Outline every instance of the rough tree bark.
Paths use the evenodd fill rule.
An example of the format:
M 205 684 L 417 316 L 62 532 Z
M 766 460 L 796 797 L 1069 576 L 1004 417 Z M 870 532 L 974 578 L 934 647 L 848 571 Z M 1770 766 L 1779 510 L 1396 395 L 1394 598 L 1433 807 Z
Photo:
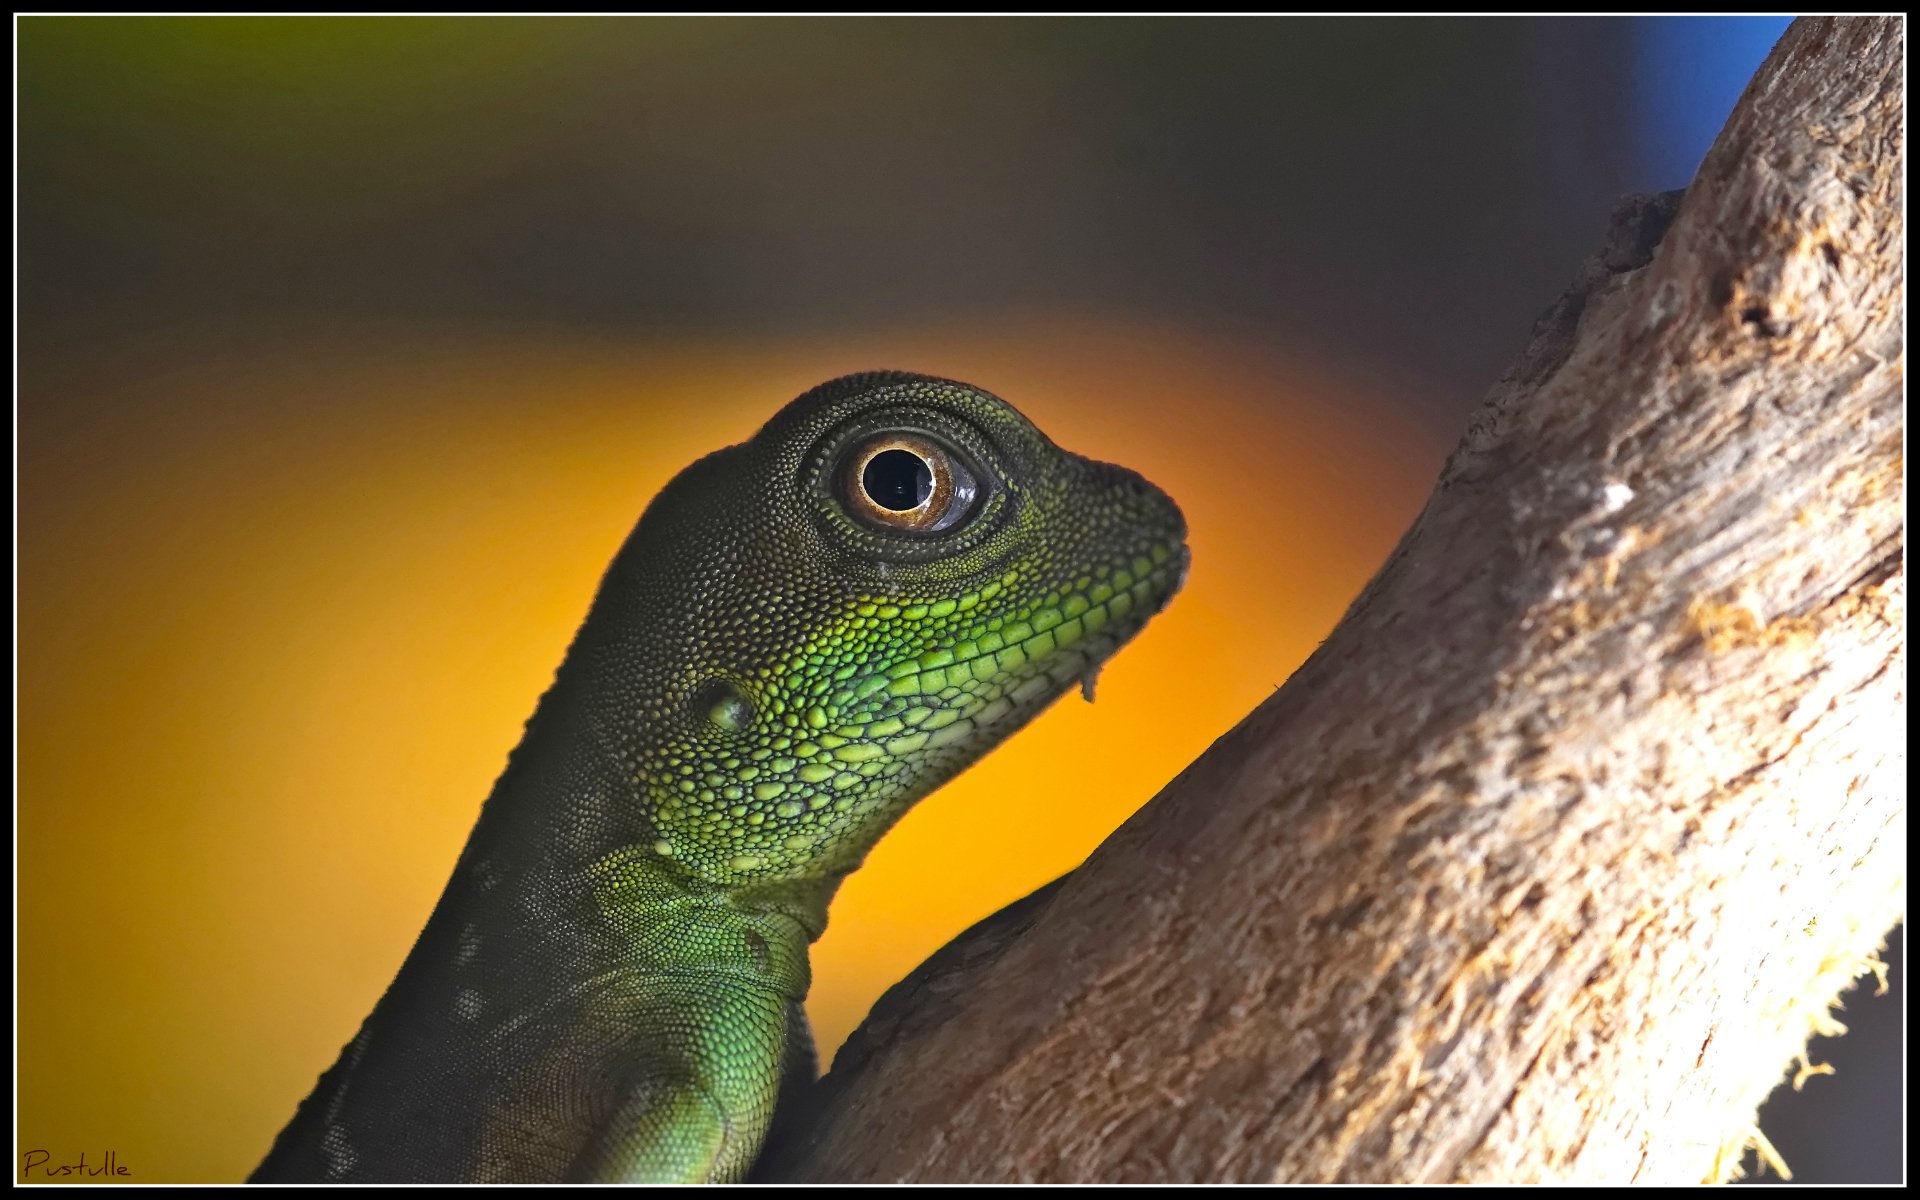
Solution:
M 1897 919 L 1902 906 L 1904 765 L 1902 25 L 1895 19 L 1797 21 L 1756 77 L 1687 194 L 1634 201 L 1480 411 L 1412 530 L 1316 655 L 1064 880 L 967 932 L 886 996 L 842 1055 L 809 1122 L 779 1143 L 768 1177 L 815 1180 L 1699 1181 L 1726 1177 L 1753 1133 L 1754 1112 Z

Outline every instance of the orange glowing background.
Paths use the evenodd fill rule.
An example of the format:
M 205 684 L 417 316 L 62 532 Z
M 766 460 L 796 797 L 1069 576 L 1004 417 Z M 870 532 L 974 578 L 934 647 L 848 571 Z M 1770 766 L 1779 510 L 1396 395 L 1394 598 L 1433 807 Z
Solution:
M 1064 447 L 1135 467 L 1177 497 L 1190 521 L 1194 564 L 1186 589 L 1102 675 L 1096 705 L 1070 698 L 902 821 L 842 891 L 816 955 L 810 1010 L 825 1057 L 886 987 L 971 922 L 1069 869 L 1312 651 L 1418 509 L 1443 448 L 1408 435 L 1382 400 L 1326 364 L 1162 323 L 1040 317 L 844 338 L 778 341 L 344 337 L 188 360 L 152 355 L 87 371 L 29 422 L 35 453 L 24 465 L 21 579 L 19 1129 L 23 1147 L 110 1148 L 145 1181 L 239 1180 L 386 987 L 434 902 L 479 806 L 584 612 L 601 571 L 650 495 L 697 455 L 749 436 L 778 405 L 825 377 L 880 365 L 957 375 L 1008 396 Z

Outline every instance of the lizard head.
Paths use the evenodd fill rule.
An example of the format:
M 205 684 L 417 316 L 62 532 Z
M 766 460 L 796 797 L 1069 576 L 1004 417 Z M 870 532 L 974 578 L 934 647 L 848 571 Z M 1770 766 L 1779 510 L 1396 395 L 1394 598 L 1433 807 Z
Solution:
M 1170 498 L 1135 473 L 1061 450 L 1009 404 L 973 386 L 936 378 L 887 372 L 836 379 L 792 401 L 751 440 L 693 464 L 655 499 L 614 564 L 581 640 L 594 650 L 620 720 L 598 722 L 634 781 L 652 853 L 676 870 L 721 886 L 833 878 L 851 869 L 910 804 L 969 765 L 1067 690 L 1082 684 L 1177 591 L 1187 567 L 1184 518 Z

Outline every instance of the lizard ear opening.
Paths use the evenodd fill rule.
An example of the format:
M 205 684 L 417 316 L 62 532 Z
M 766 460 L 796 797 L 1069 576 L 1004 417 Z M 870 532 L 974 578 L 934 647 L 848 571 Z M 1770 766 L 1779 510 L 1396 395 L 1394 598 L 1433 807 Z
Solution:
M 727 733 L 739 733 L 751 727 L 756 715 L 753 702 L 738 685 L 724 678 L 717 678 L 708 681 L 694 692 L 689 703 L 690 710 L 714 729 Z
M 925 535 L 944 533 L 957 527 L 973 515 L 978 488 L 974 475 L 958 454 L 936 440 L 915 432 L 889 431 L 862 440 L 845 457 L 839 475 L 839 496 L 851 515 L 864 524 L 881 531 Z

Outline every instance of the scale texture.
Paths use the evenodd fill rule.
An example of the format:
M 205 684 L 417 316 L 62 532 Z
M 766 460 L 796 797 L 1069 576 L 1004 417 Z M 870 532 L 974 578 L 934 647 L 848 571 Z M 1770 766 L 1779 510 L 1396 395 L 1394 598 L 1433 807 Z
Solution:
M 1172 501 L 1134 473 L 1060 450 L 1005 401 L 962 383 L 904 374 L 869 374 L 833 381 L 791 402 L 751 440 L 693 463 L 653 501 L 609 569 L 586 621 L 483 810 L 436 909 L 388 992 L 276 1141 L 254 1181 L 731 1181 L 746 1176 L 778 1106 L 803 1106 L 816 1068 L 801 1003 L 809 989 L 808 944 L 821 934 L 834 890 L 904 810 L 1096 671 L 1178 589 L 1187 565 L 1184 522 Z

